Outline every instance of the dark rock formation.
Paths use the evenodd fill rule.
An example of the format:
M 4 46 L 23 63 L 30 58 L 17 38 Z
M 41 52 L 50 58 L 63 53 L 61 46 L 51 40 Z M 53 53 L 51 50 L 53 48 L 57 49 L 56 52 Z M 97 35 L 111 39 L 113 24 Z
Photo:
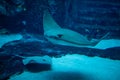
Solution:
M 50 70 L 51 66 L 51 64 L 37 63 L 39 62 L 33 61 L 28 62 L 30 63 L 25 64 L 21 61 L 28 57 L 40 56 L 44 56 L 47 55 L 51 57 L 60 57 L 69 54 L 77 54 L 84 55 L 92 57 L 96 56 L 104 58 L 108 58 L 116 60 L 120 60 L 120 47 L 108 48 L 110 49 L 103 50 L 87 48 L 82 48 L 66 46 L 58 45 L 53 44 L 48 41 L 42 36 L 38 35 L 40 36 L 35 35 L 35 36 L 30 35 L 28 36 L 24 36 L 24 38 L 22 40 L 14 41 L 7 43 L 1 48 L 0 49 L 0 79 L 3 80 L 1 79 L 5 80 L 5 78 L 9 78 L 9 76 L 10 76 L 17 73 L 21 73 L 25 69 L 31 72 L 38 72 L 46 70 Z M 44 59 L 43 61 L 45 61 Z
M 15 74 L 19 74 L 23 72 L 24 68 L 23 61 L 22 63 L 22 58 L 21 58 L 17 56 L 12 55 L 8 54 L 10 55 L 6 55 L 0 56 L 0 80 L 6 80 L 11 76 Z
M 29 63 L 25 65 L 26 69 L 27 70 L 31 72 L 39 72 L 49 70 L 51 69 L 51 64 L 47 64 L 37 63 Z
M 51 70 L 52 58 L 48 56 L 41 56 L 43 57 L 39 56 L 33 56 L 31 57 L 26 57 L 23 61 L 23 62 L 25 66 L 25 70 L 32 72 L 39 72 L 49 70 Z
M 108 49 L 102 50 L 98 49 L 86 48 L 73 47 L 67 46 L 57 45 L 53 44 L 48 41 L 42 36 L 38 35 L 39 36 L 35 35 L 38 37 L 31 36 L 31 38 L 29 35 L 29 39 L 27 36 L 26 40 L 24 37 L 22 40 L 10 42 L 4 45 L 1 50 L 0 55 L 11 55 L 9 54 L 13 55 L 26 56 L 42 56 L 47 55 L 53 57 L 57 57 L 68 54 L 81 54 L 89 56 L 96 56 L 108 58 L 115 59 L 120 59 L 120 56 L 115 56 L 118 55 L 119 55 L 120 49 L 120 47 L 117 47 L 116 49 L 116 47 Z

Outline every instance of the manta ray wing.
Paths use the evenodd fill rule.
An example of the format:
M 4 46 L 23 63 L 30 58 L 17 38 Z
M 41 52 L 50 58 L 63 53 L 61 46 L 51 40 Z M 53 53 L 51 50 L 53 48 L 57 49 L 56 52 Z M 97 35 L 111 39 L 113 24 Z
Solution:
M 61 28 L 55 21 L 50 14 L 48 10 L 46 10 L 44 11 L 43 20 L 43 24 L 44 28 L 43 26 L 44 32 L 45 32 L 52 29 L 57 29 Z

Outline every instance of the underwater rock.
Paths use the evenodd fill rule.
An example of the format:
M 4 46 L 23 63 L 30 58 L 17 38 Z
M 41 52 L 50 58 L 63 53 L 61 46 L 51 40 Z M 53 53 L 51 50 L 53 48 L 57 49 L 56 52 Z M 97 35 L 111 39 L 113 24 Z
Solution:
M 112 56 L 112 59 L 116 59 L 114 60 L 119 59 L 120 61 L 120 53 L 119 55 L 120 51 L 120 47 L 115 47 L 113 48 L 109 48 L 105 50 L 104 49 L 104 54 L 101 55 L 101 57 L 111 58 Z
M 37 72 L 46 71 L 51 69 L 51 65 L 49 64 L 36 63 L 29 63 L 25 65 L 27 71 L 33 72 Z
M 25 10 L 24 6 L 26 5 L 24 5 L 25 1 L 23 0 L 0 0 L 0 14 L 7 16 L 12 16 L 17 14 Z
M 22 73 L 24 69 L 24 64 L 23 66 L 22 58 L 21 58 L 17 56 L 10 55 L 6 55 L 4 56 L 0 56 L 0 80 L 6 80 L 11 76 L 13 75 Z
M 5 44 L 0 49 L 0 79 L 3 80 L 7 79 L 11 76 L 17 73 L 20 73 L 24 71 L 25 70 L 32 72 L 38 72 L 42 71 L 51 70 L 51 57 L 60 57 L 69 54 L 76 54 L 85 55 L 91 57 L 97 56 L 99 57 L 112 59 L 116 60 L 120 60 L 119 51 L 120 53 L 120 47 L 116 47 L 110 48 L 104 50 L 89 48 L 83 48 L 67 46 L 57 45 L 53 44 L 46 40 L 44 36 L 38 35 L 23 35 L 23 38 L 20 40 L 12 41 Z M 44 56 L 46 55 L 47 57 Z
M 105 58 L 116 59 L 120 60 L 120 56 L 113 56 L 116 55 L 118 55 L 120 51 L 119 46 L 116 50 L 116 47 L 106 49 L 102 50 L 100 49 L 86 48 L 80 47 L 82 48 L 77 47 L 65 46 L 53 44 L 46 40 L 44 36 L 37 35 L 33 36 L 35 35 L 31 35 L 31 38 L 29 35 L 29 39 L 27 36 L 27 38 L 25 37 L 22 39 L 17 41 L 13 41 L 5 44 L 1 49 L 0 56 L 5 55 L 17 55 L 25 57 L 36 56 L 42 56 L 47 55 L 51 57 L 60 57 L 64 55 L 71 54 L 78 54 L 90 56 L 97 56 Z M 114 49 L 114 51 L 109 51 L 113 49 Z M 114 54 L 115 55 L 111 55 L 112 54 L 114 53 Z
M 9 31 L 11 32 L 9 33 L 17 33 L 23 30 L 24 27 L 25 29 L 25 26 L 22 22 L 24 18 L 23 14 L 21 13 L 24 13 L 26 11 L 25 0 L 0 0 L 0 30 L 1 28 L 5 28 Z
M 39 72 L 49 70 L 51 69 L 51 66 L 52 62 L 51 57 L 47 56 L 41 56 L 43 57 L 38 56 L 40 57 L 36 56 L 32 56 L 34 57 L 27 57 L 27 58 L 23 60 L 24 66 L 25 64 L 25 68 L 27 71 L 34 72 Z

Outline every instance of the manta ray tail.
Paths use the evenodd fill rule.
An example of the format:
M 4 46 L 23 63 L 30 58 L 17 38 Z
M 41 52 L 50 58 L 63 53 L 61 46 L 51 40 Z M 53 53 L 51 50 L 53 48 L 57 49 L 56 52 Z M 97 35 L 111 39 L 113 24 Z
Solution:
M 93 46 L 97 45 L 100 41 L 106 38 L 110 33 L 109 32 L 107 33 L 100 39 L 96 41 L 97 40 L 95 40 L 90 41 L 94 44 L 91 45 Z
M 106 38 L 110 33 L 110 32 L 106 33 L 100 40 L 102 40 Z

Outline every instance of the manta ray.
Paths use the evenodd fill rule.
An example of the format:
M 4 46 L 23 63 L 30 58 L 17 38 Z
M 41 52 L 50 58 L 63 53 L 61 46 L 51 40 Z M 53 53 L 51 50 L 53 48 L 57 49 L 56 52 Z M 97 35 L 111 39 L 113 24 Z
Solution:
M 50 14 L 48 10 L 45 10 L 44 12 L 43 19 L 43 23 L 44 35 L 47 40 L 54 44 L 62 45 L 67 46 L 82 47 L 92 47 L 98 44 L 102 39 L 108 35 L 108 34 L 104 36 L 104 37 L 99 40 L 94 39 L 90 40 L 88 40 L 88 38 L 77 32 L 69 29 L 60 27 L 53 18 L 51 14 Z

